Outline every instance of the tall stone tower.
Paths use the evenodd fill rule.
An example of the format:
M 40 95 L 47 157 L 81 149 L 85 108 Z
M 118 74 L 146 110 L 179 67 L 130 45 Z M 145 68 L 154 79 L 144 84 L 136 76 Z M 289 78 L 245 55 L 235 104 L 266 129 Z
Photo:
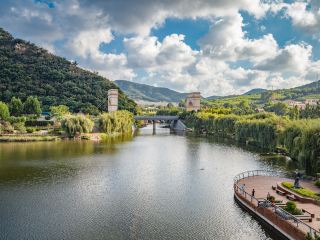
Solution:
M 200 103 L 201 97 L 200 92 L 191 92 L 193 93 L 189 93 L 186 98 L 186 110 L 189 111 L 199 111 L 200 109 Z
M 118 89 L 111 89 L 109 90 L 108 91 L 108 112 L 110 112 L 117 111 L 118 109 Z

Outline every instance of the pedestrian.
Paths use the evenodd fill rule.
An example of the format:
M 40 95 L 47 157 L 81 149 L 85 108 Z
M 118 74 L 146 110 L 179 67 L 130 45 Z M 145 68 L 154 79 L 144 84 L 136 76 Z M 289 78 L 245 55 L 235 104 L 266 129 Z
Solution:
M 252 191 L 252 195 L 254 198 L 255 194 L 255 189 L 253 187 Z
M 245 187 L 246 187 L 244 183 L 242 186 L 242 191 L 243 195 L 245 191 Z
M 270 193 L 268 192 L 267 196 L 267 200 L 271 199 L 270 198 Z

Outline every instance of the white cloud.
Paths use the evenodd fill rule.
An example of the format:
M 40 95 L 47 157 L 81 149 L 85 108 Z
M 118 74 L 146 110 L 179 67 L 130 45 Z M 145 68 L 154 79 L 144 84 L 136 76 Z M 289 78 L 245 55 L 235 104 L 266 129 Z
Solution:
M 310 45 L 304 46 L 306 45 L 288 45 L 283 49 L 279 50 L 278 54 L 274 58 L 267 59 L 263 62 L 257 64 L 256 67 L 257 69 L 271 71 L 284 72 L 288 71 L 297 73 L 304 72 L 310 65 L 310 60 L 312 51 L 312 47 Z
M 265 28 L 260 29 L 267 33 L 258 39 L 249 39 L 243 29 L 243 18 L 240 13 L 240 9 L 246 11 L 258 20 L 265 16 L 266 11 L 283 14 L 292 20 L 293 25 L 312 34 L 319 39 L 320 17 L 319 7 L 320 0 L 297 1 L 291 4 L 280 1 L 240 0 L 216 0 L 212 1 L 192 0 L 157 0 L 151 1 L 147 0 L 127 1 L 129 0 L 92 1 L 82 0 L 56 1 L 54 9 L 49 9 L 45 3 L 36 3 L 32 0 L 0 1 L 0 26 L 4 27 L 18 37 L 25 38 L 69 59 L 76 59 L 81 66 L 96 71 L 105 76 L 112 79 L 132 79 L 149 84 L 168 87 L 182 91 L 200 90 L 205 95 L 219 95 L 241 93 L 255 87 L 280 87 L 295 86 L 313 80 L 315 75 L 319 72 L 320 63 L 311 61 L 312 49 L 310 45 L 292 44 L 280 48 L 272 34 L 268 34 Z M 150 35 L 151 30 L 162 25 L 168 18 L 185 19 L 205 18 L 212 23 L 209 32 L 199 40 L 200 50 L 194 50 L 185 43 L 185 36 L 178 34 L 171 34 L 160 40 L 154 36 Z M 119 33 L 127 34 L 123 43 L 125 48 L 124 52 L 116 54 L 101 52 L 100 47 L 101 43 L 109 44 Z M 240 61 L 248 62 L 241 66 Z
M 91 55 L 95 57 L 101 53 L 99 49 L 99 48 L 102 43 L 108 43 L 112 41 L 113 40 L 113 36 L 110 30 L 111 29 L 96 29 L 94 30 L 88 30 L 80 32 L 76 37 L 69 42 L 69 46 L 74 52 L 77 55 L 85 58 Z
M 242 16 L 238 13 L 233 16 L 229 16 L 218 20 L 211 28 L 208 34 L 203 37 L 199 42 L 205 54 L 211 55 L 211 57 L 228 60 L 248 60 L 253 62 L 260 61 L 275 56 L 278 49 L 278 46 L 276 41 L 271 34 L 265 35 L 260 39 L 252 40 L 245 38 L 245 34 L 242 29 L 243 25 L 243 20 Z

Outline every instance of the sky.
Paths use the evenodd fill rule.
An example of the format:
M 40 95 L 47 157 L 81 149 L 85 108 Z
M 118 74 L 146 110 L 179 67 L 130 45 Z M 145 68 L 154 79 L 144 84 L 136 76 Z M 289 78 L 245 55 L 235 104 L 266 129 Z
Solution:
M 0 26 L 16 37 L 38 44 L 52 53 L 77 62 L 81 67 L 96 72 L 111 80 L 123 79 L 155 86 L 167 87 L 180 92 L 200 91 L 203 96 L 240 94 L 254 88 L 274 89 L 295 87 L 320 79 L 320 0 L 164 0 L 29 0 L 0 0 Z

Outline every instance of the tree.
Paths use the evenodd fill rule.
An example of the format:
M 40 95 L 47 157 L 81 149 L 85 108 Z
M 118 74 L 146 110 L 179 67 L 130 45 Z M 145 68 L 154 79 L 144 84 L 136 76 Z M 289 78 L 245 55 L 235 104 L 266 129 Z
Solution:
M 167 108 L 171 108 L 175 106 L 170 102 L 167 104 Z
M 63 130 L 67 133 L 69 137 L 73 137 L 77 135 L 78 134 L 84 133 L 88 133 L 92 131 L 94 124 L 92 120 L 87 117 L 83 115 L 70 115 L 63 120 L 62 125 Z
M 295 120 L 299 119 L 300 113 L 299 108 L 296 106 L 295 106 L 289 110 L 289 114 L 290 118 Z
M 66 115 L 70 114 L 69 109 L 69 107 L 64 105 L 57 105 L 59 106 L 54 106 L 50 107 L 51 115 L 56 117 L 59 118 L 64 117 L 62 116 Z
M 9 105 L 10 112 L 12 116 L 20 116 L 22 114 L 23 110 L 23 105 L 21 100 L 19 99 L 21 98 L 12 97 Z
M 29 96 L 25 102 L 24 105 L 24 113 L 29 114 L 33 114 L 40 115 L 42 111 L 41 109 L 41 105 L 39 101 L 36 97 L 30 96 Z
M 272 105 L 266 106 L 265 105 L 265 109 L 268 111 L 273 112 L 278 115 L 283 116 L 287 114 L 289 109 L 288 110 L 288 105 L 282 102 L 279 102 Z
M 9 108 L 8 108 L 7 104 L 4 104 L 6 103 L 0 101 L 0 120 L 7 120 L 10 116 Z

